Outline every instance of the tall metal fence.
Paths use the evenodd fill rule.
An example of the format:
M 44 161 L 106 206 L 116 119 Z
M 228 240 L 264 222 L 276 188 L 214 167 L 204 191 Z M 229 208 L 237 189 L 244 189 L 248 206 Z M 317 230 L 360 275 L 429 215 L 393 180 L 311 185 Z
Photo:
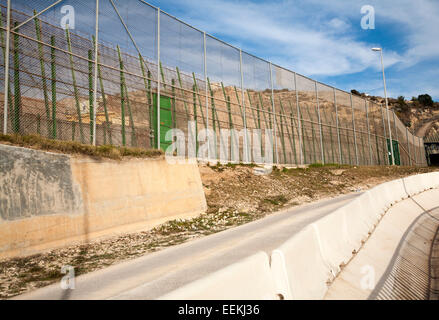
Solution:
M 54 139 L 75 141 L 99 145 L 107 144 L 145 148 L 167 148 L 174 138 L 165 135 L 171 129 L 180 129 L 187 142 L 204 129 L 211 129 L 215 137 L 212 158 L 217 158 L 224 151 L 232 161 L 252 162 L 256 151 L 265 154 L 273 150 L 273 162 L 281 164 L 337 163 L 360 165 L 386 165 L 392 162 L 390 144 L 394 145 L 395 163 L 403 165 L 427 165 L 422 139 L 413 135 L 391 110 L 387 111 L 383 106 L 311 79 L 256 57 L 211 36 L 140 0 L 71 0 L 58 1 L 36 0 L 32 1 L 12 0 L 8 19 L 8 1 L 1 0 L 0 44 L 1 48 L 0 95 L 5 103 L 1 108 L 1 129 L 3 133 L 37 134 Z M 272 131 L 272 150 L 268 150 L 264 142 L 268 129 Z M 233 130 L 229 137 L 222 136 L 226 129 Z M 226 139 L 228 143 L 226 151 L 220 149 Z

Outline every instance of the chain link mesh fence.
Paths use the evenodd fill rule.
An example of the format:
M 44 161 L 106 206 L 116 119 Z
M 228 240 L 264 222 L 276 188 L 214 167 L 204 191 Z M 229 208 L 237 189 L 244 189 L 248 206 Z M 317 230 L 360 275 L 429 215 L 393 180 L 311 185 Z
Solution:
M 178 144 L 175 150 L 182 151 L 188 156 L 196 156 L 202 153 L 211 159 L 221 159 L 227 162 L 259 162 L 267 156 L 275 163 L 290 165 L 317 163 L 336 163 L 356 165 L 386 165 L 392 163 L 391 145 L 393 146 L 395 163 L 402 165 L 427 165 L 422 140 L 411 133 L 394 113 L 371 101 L 315 81 L 254 56 L 202 32 L 141 0 L 99 0 L 99 30 L 96 34 L 96 1 L 65 0 L 53 6 L 54 1 L 12 1 L 10 28 L 8 33 L 7 1 L 1 0 L 0 39 L 1 52 L 0 95 L 7 103 L 1 107 L 0 127 L 3 133 L 36 134 L 52 139 L 75 141 L 88 144 L 167 149 L 179 137 L 169 133 L 171 128 L 183 137 L 184 144 Z M 5 84 L 6 73 L 9 74 L 7 92 Z M 9 66 L 6 70 L 6 59 L 9 54 Z M 9 37 L 9 53 L 5 52 Z M 75 15 L 66 19 L 73 11 Z M 97 35 L 97 55 L 95 45 Z

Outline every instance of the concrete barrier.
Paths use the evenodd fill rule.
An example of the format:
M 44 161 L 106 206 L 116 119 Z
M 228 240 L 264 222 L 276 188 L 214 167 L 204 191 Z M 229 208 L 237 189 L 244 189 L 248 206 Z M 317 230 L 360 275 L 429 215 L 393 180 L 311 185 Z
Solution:
M 206 210 L 206 202 L 197 164 L 168 164 L 164 158 L 148 159 L 133 159 L 121 161 L 103 160 L 57 154 L 0 144 L 0 258 L 28 255 L 44 250 L 67 245 L 77 242 L 84 242 L 121 233 L 148 229 L 171 219 L 194 217 Z
M 397 203 L 409 197 L 434 187 L 439 187 L 439 172 L 426 174 L 413 176 L 384 183 L 369 190 L 359 197 L 307 227 L 295 235 L 272 253 L 271 260 L 271 268 L 277 292 L 287 299 L 321 299 L 325 294 L 329 284 L 341 270 L 343 265 L 346 265 L 364 244 L 387 210 Z
M 424 192 L 394 205 L 386 214 L 362 249 L 342 271 L 328 289 L 325 299 L 353 299 L 360 300 L 364 299 L 393 300 L 421 300 L 428 299 L 430 267 L 429 263 L 433 238 L 438 227 L 439 212 L 436 210 L 438 203 L 439 189 Z
M 277 292 L 281 294 L 287 299 L 322 299 L 327 289 L 327 282 L 332 276 L 330 265 L 322 254 L 321 247 L 317 232 L 312 226 L 308 226 L 301 231 L 273 252 L 271 256 L 271 268 L 276 285 Z
M 409 196 L 413 196 L 428 189 L 435 188 L 439 187 L 439 172 L 432 172 L 434 173 L 429 173 L 416 175 L 404 178 L 403 181 L 406 191 Z
M 321 245 L 321 251 L 326 259 L 326 260 L 329 265 L 331 273 L 333 277 L 340 272 L 342 266 L 348 263 L 352 255 L 352 249 L 348 242 L 344 211 L 342 210 L 338 210 L 333 213 L 326 216 L 320 219 L 312 225 L 316 230 L 320 237 Z
M 224 268 L 167 294 L 159 298 L 162 300 L 256 300 L 272 300 L 280 298 L 276 294 L 274 286 L 274 281 L 270 272 L 269 259 L 268 255 L 264 252 L 260 252 Z

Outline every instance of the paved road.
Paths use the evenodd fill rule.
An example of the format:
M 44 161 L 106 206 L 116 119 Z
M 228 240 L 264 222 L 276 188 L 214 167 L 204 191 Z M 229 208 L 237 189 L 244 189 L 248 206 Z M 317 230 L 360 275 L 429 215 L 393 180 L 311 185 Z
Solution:
M 72 290 L 61 290 L 59 283 L 16 297 L 20 299 L 154 299 L 175 289 L 259 251 L 264 251 L 269 253 L 293 235 L 314 221 L 340 207 L 362 193 L 359 192 L 327 200 L 323 200 L 271 215 L 263 219 L 157 252 L 101 270 L 80 276 L 76 280 L 76 288 Z
M 415 131 L 415 135 L 419 137 L 425 137 L 426 133 L 430 128 L 433 124 L 439 120 L 439 116 L 434 116 L 436 117 L 432 117 L 431 120 L 430 120 L 426 122 L 420 127 Z

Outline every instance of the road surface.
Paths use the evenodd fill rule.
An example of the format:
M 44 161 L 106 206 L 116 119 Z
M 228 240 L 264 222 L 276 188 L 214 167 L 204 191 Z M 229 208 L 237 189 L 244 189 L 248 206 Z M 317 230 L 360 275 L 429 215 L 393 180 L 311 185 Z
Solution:
M 434 117 L 430 120 L 427 122 L 426 122 L 420 127 L 416 130 L 415 134 L 416 136 L 424 138 L 427 132 L 433 124 L 439 120 L 439 117 L 437 116 L 435 117 Z

